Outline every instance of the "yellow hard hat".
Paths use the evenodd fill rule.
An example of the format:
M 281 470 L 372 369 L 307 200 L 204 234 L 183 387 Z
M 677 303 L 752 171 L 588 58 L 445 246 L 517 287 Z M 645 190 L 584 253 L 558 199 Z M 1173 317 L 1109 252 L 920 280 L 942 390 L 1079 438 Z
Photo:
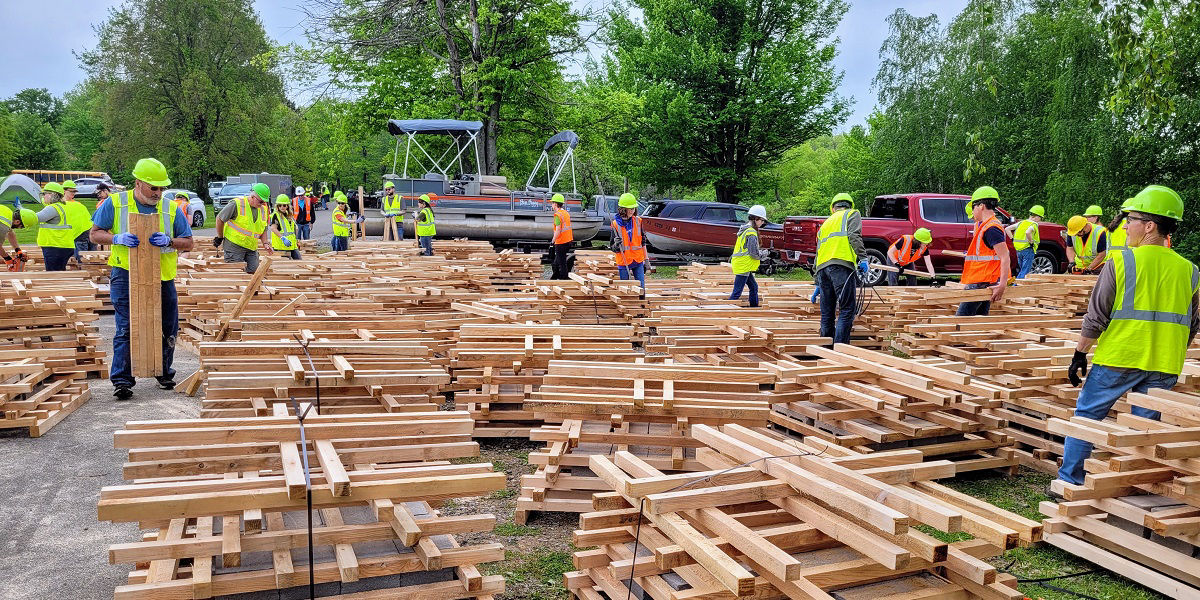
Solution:
M 163 187 L 168 186 L 172 183 L 168 176 L 165 166 L 159 161 L 153 158 L 142 158 L 136 163 L 132 173 L 135 178 L 144 182 L 152 186 Z
M 926 228 L 920 228 L 915 231 L 913 235 L 916 240 L 924 244 L 928 244 L 932 242 L 932 236 L 930 230 Z
M 1088 223 L 1085 217 L 1080 215 L 1071 216 L 1067 223 L 1067 233 L 1072 236 L 1077 235 Z

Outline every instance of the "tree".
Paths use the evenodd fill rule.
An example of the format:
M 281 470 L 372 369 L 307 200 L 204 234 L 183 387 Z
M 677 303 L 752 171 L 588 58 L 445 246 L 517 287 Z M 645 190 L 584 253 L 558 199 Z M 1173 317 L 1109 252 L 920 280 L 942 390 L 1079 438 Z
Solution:
M 13 139 L 16 144 L 12 162 L 16 167 L 24 169 L 59 169 L 63 167 L 64 155 L 60 141 L 52 126 L 37 114 L 30 112 L 21 112 L 13 115 Z
M 58 127 L 58 132 L 67 156 L 67 167 L 77 169 L 97 169 L 101 167 L 99 162 L 101 150 L 105 141 L 103 108 L 105 99 L 95 82 L 85 81 L 66 94 L 62 118 Z
M 8 99 L 4 101 L 4 105 L 12 113 L 26 112 L 36 115 L 43 121 L 47 122 L 52 126 L 57 127 L 64 109 L 63 101 L 55 97 L 46 88 L 27 88 Z
M 747 193 L 748 179 L 781 157 L 786 150 L 833 129 L 847 115 L 846 101 L 835 93 L 840 77 L 831 65 L 836 51 L 830 36 L 848 7 L 842 0 L 634 0 L 631 6 L 614 9 L 609 37 L 611 52 L 609 75 L 615 83 L 643 98 L 643 111 L 624 133 L 624 166 L 639 179 L 664 187 L 714 185 L 717 200 L 736 203 Z M 641 10 L 642 23 L 630 18 L 628 7 Z

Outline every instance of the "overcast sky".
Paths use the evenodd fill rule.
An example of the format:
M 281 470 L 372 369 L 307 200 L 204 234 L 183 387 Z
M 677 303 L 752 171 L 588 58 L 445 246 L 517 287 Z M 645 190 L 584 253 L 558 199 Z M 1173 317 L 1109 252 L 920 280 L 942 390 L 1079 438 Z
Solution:
M 110 8 L 119 3 L 102 0 L 42 0 L 34 9 L 30 3 L 17 8 L 12 3 L 4 13 L 10 28 L 0 38 L 0 64 L 5 66 L 3 78 L 0 82 L 0 98 L 7 97 L 25 88 L 43 86 L 58 96 L 72 88 L 85 77 L 73 53 L 94 46 L 93 24 L 104 22 Z M 841 41 L 836 66 L 845 73 L 840 93 L 854 99 L 853 112 L 843 129 L 862 123 L 875 105 L 875 96 L 870 89 L 870 83 L 877 69 L 879 47 L 887 35 L 886 17 L 899 7 L 918 15 L 938 14 L 944 25 L 964 8 L 968 0 L 850 0 L 851 7 L 836 33 Z M 303 15 L 296 0 L 256 0 L 255 4 L 269 36 L 284 42 L 303 41 Z M 572 0 L 579 4 L 595 5 L 599 0 Z

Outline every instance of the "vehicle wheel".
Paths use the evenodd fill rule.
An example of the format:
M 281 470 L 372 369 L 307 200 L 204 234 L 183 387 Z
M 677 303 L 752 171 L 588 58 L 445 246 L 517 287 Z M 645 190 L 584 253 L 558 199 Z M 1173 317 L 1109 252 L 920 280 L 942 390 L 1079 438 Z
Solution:
M 205 215 L 203 211 L 194 213 L 192 221 L 192 227 L 199 228 L 203 226 L 205 219 Z
M 1057 267 L 1058 263 L 1053 253 L 1046 251 L 1040 251 L 1035 254 L 1030 272 L 1036 274 L 1054 274 L 1058 272 Z
M 871 267 L 868 271 L 866 278 L 866 285 L 871 286 L 881 285 L 886 285 L 887 281 L 886 274 L 884 270 L 873 268 L 874 265 L 887 264 L 883 253 L 872 248 L 866 248 L 866 257 Z

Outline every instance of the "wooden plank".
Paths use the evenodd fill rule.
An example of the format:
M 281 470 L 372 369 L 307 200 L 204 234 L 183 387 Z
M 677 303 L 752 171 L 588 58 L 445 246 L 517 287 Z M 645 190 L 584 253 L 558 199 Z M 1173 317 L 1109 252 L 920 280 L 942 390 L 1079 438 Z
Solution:
M 147 377 L 163 375 L 162 346 L 163 326 L 161 308 L 161 249 L 149 244 L 149 238 L 160 229 L 159 214 L 142 214 L 130 210 L 129 219 L 129 231 L 141 241 L 138 246 L 129 250 L 129 282 L 130 357 L 133 377 Z

